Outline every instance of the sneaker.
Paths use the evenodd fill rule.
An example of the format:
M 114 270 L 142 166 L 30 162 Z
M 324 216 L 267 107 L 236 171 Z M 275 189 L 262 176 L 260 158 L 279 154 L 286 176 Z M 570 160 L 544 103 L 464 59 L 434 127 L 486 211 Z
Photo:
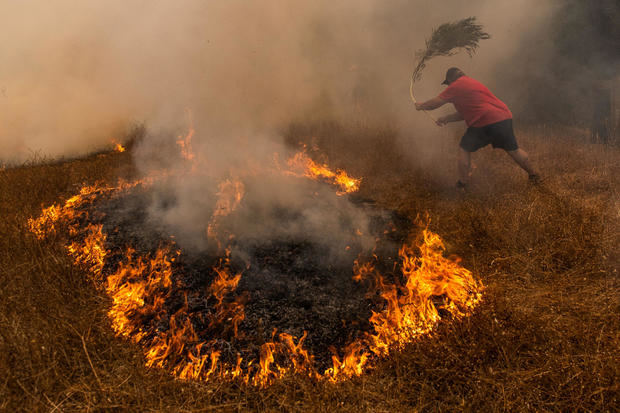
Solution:
M 540 183 L 541 181 L 540 175 L 536 174 L 530 174 L 528 178 L 529 182 L 532 184 L 536 185 Z
M 458 180 L 456 184 L 456 189 L 463 192 L 467 189 L 467 184 L 464 183 L 459 180 Z

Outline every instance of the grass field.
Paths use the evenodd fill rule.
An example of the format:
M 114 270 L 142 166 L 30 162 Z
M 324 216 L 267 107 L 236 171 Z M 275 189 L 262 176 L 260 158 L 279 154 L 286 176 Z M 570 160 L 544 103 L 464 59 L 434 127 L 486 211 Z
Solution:
M 502 153 L 487 148 L 477 152 L 471 190 L 465 194 L 456 193 L 455 139 L 446 137 L 442 150 L 448 155 L 437 168 L 423 168 L 394 145 L 394 135 L 319 125 L 313 128 L 292 128 L 288 139 L 301 140 L 313 134 L 335 164 L 363 179 L 360 195 L 410 217 L 429 212 L 430 228 L 442 236 L 450 253 L 462 257 L 464 265 L 486 284 L 484 300 L 473 316 L 457 323 L 442 324 L 433 335 L 413 344 L 360 377 L 337 385 L 290 376 L 265 389 L 218 381 L 203 383 L 179 381 L 163 371 L 145 368 L 141 350 L 114 336 L 105 313 L 111 302 L 72 263 L 59 239 L 36 240 L 25 228 L 27 218 L 39 215 L 41 208 L 73 196 L 84 183 L 131 178 L 134 173 L 130 151 L 103 153 L 64 162 L 36 162 L 0 170 L 0 410 L 5 411 L 333 411 L 377 412 L 444 411 L 618 411 L 620 407 L 620 248 L 620 149 L 613 145 L 589 144 L 581 133 L 562 134 L 552 129 L 518 131 L 519 140 L 545 178 L 540 186 L 529 186 L 525 175 Z

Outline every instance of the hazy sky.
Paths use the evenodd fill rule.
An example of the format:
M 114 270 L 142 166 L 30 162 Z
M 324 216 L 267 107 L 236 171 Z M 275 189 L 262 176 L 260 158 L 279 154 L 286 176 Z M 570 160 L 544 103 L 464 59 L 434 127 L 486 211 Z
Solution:
M 276 130 L 289 121 L 327 115 L 345 118 L 352 114 L 354 93 L 367 97 L 375 119 L 406 124 L 416 118 L 408 97 L 408 79 L 413 66 L 413 51 L 422 47 L 433 26 L 475 15 L 493 37 L 483 43 L 475 59 L 459 56 L 430 63 L 416 92 L 422 98 L 430 98 L 441 90 L 439 84 L 446 68 L 455 64 L 495 88 L 494 64 L 511 58 L 521 39 L 521 35 L 547 19 L 550 8 L 532 0 L 504 1 L 476 0 L 467 2 L 448 0 L 440 2 L 392 0 L 293 1 L 191 0 L 170 1 L 138 0 L 112 0 L 104 2 L 68 0 L 27 0 L 0 2 L 0 24 L 3 29 L 3 46 L 0 50 L 0 161 L 24 161 L 35 153 L 49 157 L 80 155 L 105 146 L 113 139 L 119 139 L 132 124 L 144 122 L 154 134 L 184 127 L 186 107 L 192 110 L 199 140 L 224 140 L 237 135 L 251 136 Z

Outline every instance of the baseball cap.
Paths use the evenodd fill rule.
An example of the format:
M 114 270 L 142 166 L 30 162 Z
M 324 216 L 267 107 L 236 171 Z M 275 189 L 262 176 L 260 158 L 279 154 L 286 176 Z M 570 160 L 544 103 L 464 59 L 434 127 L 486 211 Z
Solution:
M 445 80 L 440 84 L 443 84 L 448 85 L 449 83 L 454 81 L 460 77 L 464 75 L 464 74 L 459 68 L 455 67 L 452 67 L 447 70 L 445 77 Z

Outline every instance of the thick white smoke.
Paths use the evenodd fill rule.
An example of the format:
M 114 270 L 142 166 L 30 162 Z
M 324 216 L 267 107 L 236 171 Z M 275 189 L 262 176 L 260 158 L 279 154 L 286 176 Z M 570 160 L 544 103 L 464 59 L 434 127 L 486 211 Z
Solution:
M 188 245 L 199 246 L 215 200 L 218 183 L 253 164 L 271 163 L 274 151 L 286 155 L 279 131 L 292 121 L 304 122 L 330 118 L 345 122 L 359 117 L 400 130 L 408 148 L 432 147 L 440 131 L 423 114 L 414 112 L 408 89 L 414 51 L 424 47 L 424 41 L 439 24 L 475 15 L 493 38 L 484 42 L 474 60 L 459 55 L 430 62 L 416 90 L 419 99 L 431 98 L 441 91 L 440 83 L 447 67 L 459 65 L 469 74 L 497 89 L 494 65 L 512 58 L 523 32 L 542 23 L 551 9 L 532 0 L 508 1 L 479 0 L 464 2 L 453 0 L 439 2 L 395 0 L 292 1 L 112 0 L 104 2 L 26 0 L 0 3 L 0 24 L 5 35 L 0 53 L 0 137 L 2 162 L 19 162 L 38 154 L 46 157 L 75 156 L 99 149 L 122 137 L 134 123 L 146 124 L 147 134 L 135 151 L 136 164 L 145 171 L 152 167 L 183 168 L 184 163 L 177 164 L 175 139 L 188 127 L 188 108 L 196 131 L 191 146 L 208 170 L 210 179 L 184 178 L 167 184 L 162 193 L 174 201 L 163 209 L 156 200 L 149 211 L 153 219 L 181 230 Z M 318 203 L 307 199 L 308 188 L 273 178 L 261 192 L 255 181 L 247 199 L 252 211 L 269 211 L 263 215 L 241 217 L 239 222 L 228 223 L 234 231 L 242 228 L 252 236 L 263 233 L 292 236 L 298 233 L 318 240 L 326 234 L 338 234 L 340 218 L 328 212 L 344 211 L 349 227 L 367 228 L 369 219 L 334 197 L 323 195 Z M 286 207 L 301 218 L 280 228 L 271 213 L 275 204 Z M 421 154 L 428 159 L 434 152 L 430 150 Z
M 546 20 L 550 6 L 541 6 L 533 0 L 448 2 L 358 0 L 293 2 L 282 0 L 252 1 L 184 1 L 115 0 L 100 2 L 26 0 L 0 3 L 0 24 L 3 28 L 3 46 L 0 50 L 0 139 L 3 162 L 22 161 L 37 153 L 46 157 L 74 156 L 98 149 L 121 137 L 132 124 L 145 122 L 152 132 L 182 126 L 184 108 L 192 108 L 199 136 L 205 139 L 227 139 L 222 135 L 255 134 L 258 130 L 275 129 L 288 121 L 328 115 L 342 117 L 354 114 L 355 99 L 361 99 L 374 119 L 391 122 L 412 120 L 426 126 L 426 120 L 412 111 L 406 88 L 413 63 L 413 50 L 423 47 L 424 38 L 439 24 L 475 14 L 494 38 L 484 43 L 474 60 L 460 57 L 439 60 L 430 64 L 416 93 L 424 99 L 439 92 L 439 83 L 447 65 L 457 64 L 495 88 L 494 63 L 510 59 L 524 32 Z

